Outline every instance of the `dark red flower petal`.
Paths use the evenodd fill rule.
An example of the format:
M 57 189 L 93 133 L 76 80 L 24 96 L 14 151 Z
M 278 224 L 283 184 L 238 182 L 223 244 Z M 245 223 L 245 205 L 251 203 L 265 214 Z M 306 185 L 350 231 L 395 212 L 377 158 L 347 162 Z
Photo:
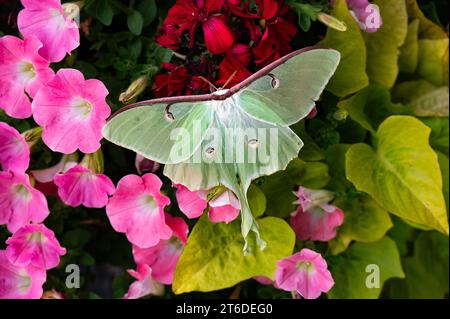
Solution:
M 224 15 L 218 16 L 210 16 L 207 21 L 203 22 L 202 24 L 204 32 L 204 35 L 206 46 L 211 53 L 216 54 L 220 54 L 225 52 L 233 46 L 234 39 L 233 35 L 231 31 L 226 24 L 224 20 Z
M 162 46 L 173 50 L 177 50 L 179 48 L 180 44 L 180 30 L 178 26 L 174 23 L 173 22 L 170 22 L 163 24 L 159 29 L 157 34 L 155 38 L 156 43 L 157 43 Z
M 226 54 L 224 60 L 220 63 L 219 70 L 219 78 L 216 84 L 223 85 L 227 83 L 226 87 L 230 87 L 244 80 L 252 74 L 246 67 L 250 64 L 252 56 L 251 55 L 250 49 L 247 45 L 241 44 L 235 44 Z
M 278 11 L 279 6 L 278 5 L 278 0 L 257 0 L 256 3 L 258 7 L 258 9 L 260 13 L 260 18 L 265 19 L 270 19 L 276 16 Z
M 208 13 L 208 14 L 217 13 L 221 13 L 223 8 L 225 4 L 225 0 L 206 0 L 204 6 L 205 6 Z M 200 4 L 199 7 L 202 7 Z

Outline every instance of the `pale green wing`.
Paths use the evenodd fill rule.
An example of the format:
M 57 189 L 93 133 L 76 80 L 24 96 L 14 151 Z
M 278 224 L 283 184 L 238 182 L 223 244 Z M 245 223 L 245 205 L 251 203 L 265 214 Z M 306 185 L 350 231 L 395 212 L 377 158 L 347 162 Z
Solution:
M 340 57 L 339 52 L 331 49 L 314 49 L 299 54 L 289 59 L 284 63 L 269 72 L 269 75 L 264 76 L 254 81 L 247 87 L 236 93 L 234 96 L 236 103 L 248 113 L 254 117 L 267 122 L 285 126 L 294 124 L 308 115 L 319 98 L 326 85 L 334 73 L 339 63 Z
M 167 104 L 162 104 L 146 105 L 133 108 L 120 113 L 109 120 L 103 130 L 103 136 L 108 140 L 113 143 L 131 150 L 157 162 L 162 163 L 177 163 L 188 159 L 199 146 L 202 141 L 211 122 L 212 114 L 211 101 L 204 101 L 206 102 L 180 103 L 171 105 L 169 109 L 166 109 Z M 180 137 L 186 142 L 180 150 Z M 187 134 L 192 137 L 189 141 L 184 138 Z
M 255 232 L 261 247 L 264 247 L 264 243 L 259 236 L 258 226 L 250 210 L 246 194 L 252 180 L 263 175 L 268 175 L 285 168 L 292 159 L 297 156 L 303 143 L 289 127 L 275 125 L 258 120 L 248 114 L 236 104 L 232 97 L 222 102 L 215 102 L 214 107 L 215 111 L 213 121 L 201 145 L 189 159 L 181 163 L 165 166 L 164 174 L 170 178 L 173 182 L 183 184 L 192 190 L 207 189 L 219 185 L 223 185 L 235 192 L 241 203 L 242 234 L 246 240 L 251 229 Z

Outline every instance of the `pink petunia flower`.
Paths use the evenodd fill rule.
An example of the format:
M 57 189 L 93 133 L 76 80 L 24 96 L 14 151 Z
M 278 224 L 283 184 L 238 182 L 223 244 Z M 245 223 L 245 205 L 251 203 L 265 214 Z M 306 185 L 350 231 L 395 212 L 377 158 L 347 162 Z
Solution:
M 6 224 L 9 231 L 13 233 L 23 226 L 27 224 L 31 221 L 36 223 L 40 223 L 48 216 L 49 212 L 45 196 L 40 192 L 31 186 L 28 175 L 20 173 L 10 172 L 0 172 L 0 224 Z
M 46 280 L 46 270 L 30 265 L 24 267 L 20 267 L 12 265 L 7 258 L 5 250 L 0 250 L 0 299 L 40 299 L 44 291 L 42 287 Z
M 136 271 L 132 270 L 128 270 L 129 274 L 138 280 L 134 282 L 130 285 L 128 292 L 125 294 L 124 299 L 137 299 L 149 295 L 155 295 L 160 296 L 164 294 L 164 286 L 153 279 L 152 274 L 152 270 L 149 266 L 145 264 L 138 265 L 138 266 Z
M 238 217 L 241 208 L 240 206 L 240 202 L 232 191 L 228 190 L 209 202 L 209 207 L 208 216 L 211 221 L 216 223 L 221 222 L 229 223 Z
M 372 33 L 377 31 L 383 24 L 381 15 L 379 9 L 377 5 L 373 4 L 368 0 L 347 0 L 347 4 L 350 11 L 350 13 L 357 22 L 362 30 Z M 330 4 L 334 4 L 334 0 L 332 0 Z
M 9 116 L 21 119 L 26 118 L 32 115 L 31 103 L 27 94 L 33 98 L 40 87 L 53 78 L 54 72 L 49 67 L 49 62 L 40 56 L 37 52 L 43 44 L 35 37 L 30 37 L 23 40 L 13 36 L 4 36 L 0 38 L 0 106 Z
M 71 168 L 77 165 L 77 160 L 78 158 L 76 154 L 64 154 L 61 159 L 58 163 L 51 167 L 35 170 L 30 171 L 29 174 L 34 178 L 35 182 L 35 188 L 42 192 L 45 195 L 50 195 L 58 197 L 58 189 L 53 180 L 56 174 L 65 172 Z
M 91 208 L 102 208 L 108 203 L 109 195 L 113 195 L 115 188 L 110 178 L 103 174 L 97 174 L 79 164 L 64 172 L 57 174 L 54 178 L 54 182 L 58 189 L 58 195 L 63 202 L 67 205 L 74 207 L 81 205 Z
M 324 190 L 313 190 L 302 187 L 301 186 L 296 194 L 299 199 L 296 203 L 300 204 L 296 212 L 291 214 L 291 225 L 300 240 L 329 241 L 336 236 L 336 228 L 343 224 L 344 215 L 341 209 L 327 203 L 334 197 L 331 192 Z
M 30 224 L 18 229 L 6 242 L 7 246 L 6 253 L 9 262 L 15 266 L 22 267 L 30 265 L 47 270 L 56 267 L 60 261 L 60 257 L 66 253 L 66 249 L 61 247 L 52 230 L 49 229 L 42 224 Z
M 277 267 L 275 275 L 275 283 L 278 288 L 287 291 L 296 292 L 306 299 L 315 299 L 319 297 L 322 292 L 326 293 L 333 287 L 334 281 L 331 274 L 327 268 L 327 264 L 321 255 L 311 250 L 305 248 L 293 255 L 277 262 Z
M 172 230 L 166 223 L 164 211 L 164 207 L 170 204 L 170 199 L 160 193 L 162 182 L 156 175 L 149 173 L 140 177 L 136 175 L 127 175 L 120 180 L 114 193 L 106 207 L 106 211 L 113 228 L 118 232 L 125 233 L 130 242 L 142 248 L 147 248 L 157 245 L 160 240 L 168 240 L 172 235 Z
M 5 171 L 13 171 L 23 173 L 27 170 L 29 163 L 30 157 L 30 153 L 29 148 L 25 140 L 19 133 L 16 129 L 3 122 L 0 122 L 0 164 L 4 172 Z
M 100 142 L 102 135 L 101 131 L 111 111 L 105 99 L 109 92 L 101 81 L 94 79 L 85 80 L 81 72 L 74 69 L 60 69 L 52 80 L 38 92 L 32 103 L 34 120 L 43 127 L 42 138 L 46 145 L 54 151 L 61 152 L 67 154 L 73 153 L 78 149 L 84 153 L 92 153 L 96 151 L 100 148 Z
M 73 6 L 77 5 L 72 3 L 68 8 L 66 3 L 66 10 L 61 4 L 61 0 L 21 0 L 24 7 L 19 13 L 17 22 L 19 30 L 24 37 L 35 36 L 43 43 L 43 47 L 38 51 L 42 56 L 51 62 L 60 62 L 66 55 L 79 46 L 79 33 L 78 26 L 74 20 L 73 13 L 77 14 L 78 9 Z M 76 9 L 71 11 L 68 9 Z
M 145 264 L 150 266 L 152 270 L 152 275 L 155 280 L 163 284 L 171 285 L 172 283 L 176 265 L 186 243 L 189 229 L 185 221 L 179 217 L 173 217 L 166 213 L 165 216 L 167 225 L 172 229 L 173 233 L 172 237 L 168 240 L 161 240 L 156 246 L 148 248 L 140 248 L 133 244 L 133 254 L 136 264 Z
M 180 184 L 176 185 L 177 189 L 176 194 L 177 201 L 180 209 L 189 219 L 196 218 L 202 215 L 206 208 L 208 208 L 208 217 L 213 222 L 222 222 L 229 223 L 238 217 L 240 210 L 240 202 L 232 191 L 228 190 L 225 191 L 216 198 L 208 202 L 207 201 L 207 197 L 208 191 L 204 190 L 192 191 Z
M 204 211 L 207 207 L 207 191 L 203 190 L 195 191 L 191 191 L 183 185 L 179 184 L 174 186 L 178 187 L 177 188 L 176 193 L 176 198 L 180 209 L 189 219 L 197 218 L 202 215 Z

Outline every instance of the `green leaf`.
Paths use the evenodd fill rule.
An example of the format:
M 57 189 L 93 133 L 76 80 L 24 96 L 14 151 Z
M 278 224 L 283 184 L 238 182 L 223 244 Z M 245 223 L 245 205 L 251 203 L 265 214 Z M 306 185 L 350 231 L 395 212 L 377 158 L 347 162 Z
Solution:
M 372 84 L 359 92 L 348 99 L 342 101 L 337 104 L 338 108 L 347 111 L 350 117 L 364 128 L 374 134 L 380 123 L 388 116 L 394 114 L 405 113 L 406 109 L 401 105 L 392 103 L 389 91 L 381 85 Z
M 142 31 L 144 21 L 143 18 L 142 14 L 138 11 L 134 10 L 132 13 L 127 16 L 127 25 L 131 33 L 135 34 L 136 35 L 140 35 Z
M 269 176 L 263 177 L 256 181 L 265 195 L 267 200 L 266 214 L 272 216 L 283 217 L 283 218 L 288 216 L 294 211 L 295 207 L 293 203 L 296 199 L 296 198 L 293 192 L 295 185 L 286 173 L 285 171 L 280 171 Z
M 350 189 L 354 186 L 347 180 L 345 172 L 345 155 L 351 145 L 343 144 L 337 144 L 329 147 L 326 152 L 326 163 L 328 164 L 330 175 L 330 181 L 326 187 L 328 189 L 338 192 L 346 193 Z
M 436 86 L 425 80 L 416 80 L 414 81 L 409 81 L 398 84 L 393 88 L 392 93 L 393 99 L 402 103 L 408 107 L 416 116 L 423 117 L 430 116 L 449 117 L 449 90 L 448 86 Z
M 450 209 L 449 204 L 449 182 L 450 184 L 449 175 L 449 160 L 448 156 L 447 156 L 442 153 L 437 151 L 438 160 L 441 171 L 443 187 L 443 192 L 445 200 L 447 207 L 447 213 Z
M 442 235 L 436 232 L 421 232 L 414 243 L 414 256 L 404 260 L 405 279 L 401 280 L 395 280 L 390 287 L 391 294 L 390 297 L 395 298 L 426 299 L 435 299 L 444 298 L 449 291 L 449 244 L 448 237 Z
M 318 5 L 313 5 L 305 3 L 299 3 L 294 0 L 289 0 L 287 3 L 292 10 L 297 13 L 298 19 L 298 23 L 304 32 L 308 32 L 311 25 L 311 21 L 316 21 L 318 13 L 322 11 L 322 6 Z
M 355 186 L 359 190 L 368 193 L 383 207 L 392 213 L 408 221 L 433 228 L 448 235 L 448 223 L 444 198 L 442 192 L 442 179 L 436 155 L 429 145 L 428 141 L 431 130 L 417 119 L 407 116 L 390 116 L 380 126 L 376 135 L 376 150 L 363 143 L 353 145 L 346 154 L 346 171 L 347 177 Z
M 400 49 L 399 64 L 399 68 L 400 72 L 410 73 L 414 73 L 417 67 L 418 63 L 419 47 L 418 42 L 419 22 L 418 18 L 410 23 L 409 22 L 407 34 L 403 45 Z
M 286 170 L 289 177 L 295 186 L 300 185 L 309 188 L 315 189 L 319 189 L 325 187 L 329 181 L 328 167 L 326 164 L 319 162 L 305 162 L 297 158 L 290 162 Z
M 328 243 L 332 254 L 338 254 L 347 249 L 348 245 L 353 241 L 364 242 L 372 242 L 377 241 L 384 237 L 386 233 L 393 225 L 388 212 L 377 204 L 373 199 L 366 195 L 363 195 L 351 200 L 342 197 L 336 200 L 333 204 L 342 209 L 344 213 L 344 222 L 342 226 L 338 228 L 337 236 Z
M 331 14 L 343 22 L 347 25 L 347 31 L 343 32 L 328 28 L 325 39 L 318 44 L 335 49 L 341 53 L 341 61 L 334 75 L 327 86 L 327 90 L 340 97 L 346 96 L 356 92 L 368 85 L 369 81 L 366 71 L 366 49 L 360 28 L 355 20 L 351 15 L 349 11 L 345 0 L 336 0 Z
M 440 39 L 449 38 L 445 30 L 434 23 L 425 16 L 420 9 L 418 5 L 416 0 L 406 0 L 407 11 L 409 16 L 410 20 L 418 19 L 420 22 L 419 35 L 419 39 Z
M 448 156 L 449 154 L 449 135 L 450 127 L 448 118 L 423 118 L 421 121 L 431 128 L 430 145 L 436 150 L 440 151 Z
M 175 293 L 179 294 L 194 291 L 212 291 L 227 288 L 255 276 L 264 276 L 273 279 L 276 267 L 276 262 L 292 254 L 295 241 L 295 235 L 289 225 L 281 219 L 272 217 L 263 218 L 258 221 L 262 238 L 268 243 L 266 248 L 263 252 L 258 248 L 253 238 L 250 240 L 251 254 L 244 255 L 242 249 L 244 241 L 240 231 L 240 220 L 235 221 L 229 224 L 219 223 L 211 223 L 205 215 L 196 224 L 190 236 L 177 265 L 172 288 Z
M 373 3 L 378 5 L 383 19 L 383 25 L 379 28 L 377 32 L 364 34 L 364 38 L 367 46 L 367 72 L 371 82 L 380 84 L 387 88 L 391 88 L 395 82 L 399 71 L 398 60 L 400 51 L 398 50 L 403 44 L 406 37 L 408 26 L 408 20 L 406 7 L 404 1 L 394 0 L 376 0 Z
M 379 241 L 371 243 L 362 243 L 358 242 L 352 245 L 345 253 L 330 259 L 330 270 L 336 283 L 327 296 L 334 299 L 374 299 L 378 298 L 385 281 L 390 278 L 397 277 L 403 278 L 404 276 L 398 251 L 394 241 L 387 237 L 385 237 Z M 368 266 L 373 264 L 379 268 L 379 288 L 371 286 L 367 287 L 366 282 L 372 283 L 370 276 L 374 274 Z
M 108 1 L 109 0 L 90 0 L 86 5 L 86 11 L 91 15 L 98 19 L 101 23 L 108 26 L 111 25 L 114 14 L 114 12 L 111 6 Z
M 449 84 L 449 38 L 443 39 L 425 39 L 419 40 L 419 58 L 417 70 L 417 73 L 424 78 L 434 84 L 440 86 Z
M 247 197 L 249 202 L 249 204 L 251 211 L 255 218 L 259 217 L 264 214 L 264 213 L 266 209 L 266 198 L 263 192 L 259 187 L 254 184 L 251 184 L 247 193 Z
M 319 161 L 325 159 L 325 155 L 324 152 L 307 133 L 305 129 L 304 121 L 301 121 L 291 127 L 293 131 L 297 134 L 304 143 L 304 145 L 301 149 L 299 154 L 299 158 L 306 161 Z
M 394 227 L 390 229 L 388 233 L 388 237 L 394 240 L 399 250 L 400 256 L 408 256 L 409 252 L 410 243 L 414 240 L 416 231 L 410 226 L 401 219 L 395 216 L 392 216 L 392 220 L 394 225 Z
M 155 0 L 144 0 L 140 1 L 137 7 L 137 10 L 142 14 L 143 20 L 143 25 L 147 26 L 148 25 L 154 21 L 157 15 L 157 11 L 158 9 Z

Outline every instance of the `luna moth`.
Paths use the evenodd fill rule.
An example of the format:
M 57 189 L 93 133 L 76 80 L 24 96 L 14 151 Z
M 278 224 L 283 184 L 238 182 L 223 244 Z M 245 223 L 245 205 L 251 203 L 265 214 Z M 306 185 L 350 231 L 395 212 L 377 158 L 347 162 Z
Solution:
M 340 53 L 332 49 L 308 48 L 293 52 L 266 66 L 242 82 L 229 89 L 221 89 L 209 94 L 161 98 L 135 103 L 121 109 L 109 119 L 103 130 L 103 136 L 113 143 L 131 150 L 154 161 L 165 164 L 164 174 L 177 184 L 183 184 L 191 190 L 208 189 L 217 186 L 225 186 L 236 194 L 241 204 L 241 231 L 245 241 L 244 251 L 249 252 L 248 237 L 251 230 L 255 233 L 257 242 L 262 250 L 266 244 L 260 235 L 258 225 L 252 214 L 247 197 L 247 191 L 251 183 L 255 178 L 285 169 L 289 162 L 296 156 L 303 145 L 302 141 L 289 127 L 309 114 L 336 69 L 340 59 Z

